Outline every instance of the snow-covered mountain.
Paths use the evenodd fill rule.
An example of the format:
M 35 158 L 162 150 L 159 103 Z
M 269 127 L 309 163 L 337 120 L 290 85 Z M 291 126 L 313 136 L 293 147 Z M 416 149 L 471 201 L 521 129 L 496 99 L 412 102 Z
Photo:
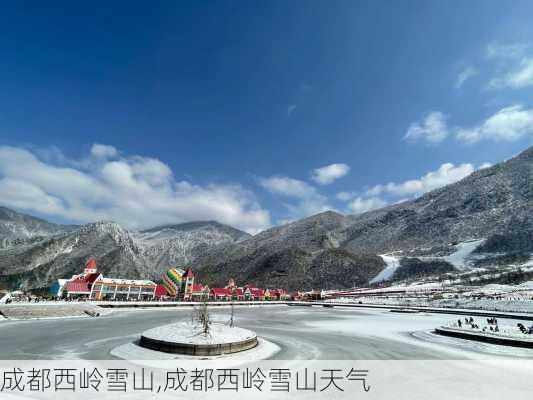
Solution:
M 206 280 L 220 285 L 230 274 L 265 285 L 276 285 L 283 281 L 289 287 L 310 287 L 332 284 L 347 287 L 354 283 L 348 276 L 357 276 L 357 281 L 367 285 L 369 280 L 410 278 L 476 267 L 476 258 L 470 255 L 476 253 L 482 258 L 493 258 L 499 255 L 511 255 L 516 259 L 528 259 L 533 251 L 533 146 L 512 159 L 478 171 L 458 182 L 432 191 L 416 199 L 358 215 L 345 216 L 332 212 L 326 212 L 286 225 L 270 229 L 244 241 L 219 249 L 198 261 L 197 266 Z M 361 255 L 394 254 L 398 261 L 393 263 L 388 258 L 361 257 Z M 330 282 L 323 277 L 344 277 Z M 302 270 L 307 278 L 302 281 Z M 330 256 L 335 249 L 335 257 Z
M 142 248 L 143 255 L 149 265 L 159 271 L 176 265 L 188 265 L 199 257 L 204 256 L 210 251 L 218 247 L 241 241 L 252 236 L 239 230 L 215 221 L 200 221 L 173 225 L 162 226 L 135 233 L 134 237 Z
M 34 288 L 49 285 L 54 279 L 67 277 L 80 272 L 81 267 L 89 257 L 95 257 L 100 271 L 110 276 L 120 277 L 158 279 L 163 271 L 171 267 L 188 265 L 198 257 L 219 246 L 245 239 L 251 235 L 236 229 L 213 221 L 188 223 L 154 228 L 140 232 L 131 232 L 114 222 L 99 222 L 63 229 L 59 226 L 42 221 L 41 225 L 49 228 L 39 230 L 40 234 L 19 239 L 6 239 L 4 246 L 0 247 L 0 285 L 12 287 Z M 30 217 L 6 209 L 19 223 L 21 232 L 36 232 L 34 220 Z M 24 225 L 23 221 L 29 221 L 28 227 Z
M 26 288 L 32 288 L 45 286 L 57 278 L 69 277 L 74 274 L 80 272 L 82 266 L 89 257 L 93 256 L 97 259 L 99 268 L 102 272 L 119 277 L 125 277 L 129 276 L 147 278 L 153 276 L 153 270 L 147 267 L 140 248 L 129 232 L 116 223 L 108 222 L 98 222 L 84 225 L 73 231 L 41 238 L 38 240 L 0 250 L 0 279 L 3 275 L 4 286 L 20 286 Z
M 96 257 L 101 269 L 109 275 L 134 278 L 156 278 L 167 268 L 178 265 L 190 265 L 198 271 L 200 279 L 209 284 L 224 284 L 229 277 L 263 286 L 307 289 L 315 287 L 332 288 L 366 285 L 373 281 L 465 273 L 482 268 L 506 268 L 511 264 L 528 263 L 533 253 L 533 146 L 510 160 L 476 172 L 456 183 L 435 190 L 413 200 L 354 216 L 346 216 L 330 211 L 267 230 L 253 236 L 215 222 L 199 222 L 159 227 L 139 232 L 130 232 L 114 223 L 105 222 L 73 227 L 60 226 L 0 208 L 0 230 L 6 238 L 19 238 L 0 247 L 0 284 L 27 287 L 45 286 L 54 279 L 78 272 L 83 262 L 90 256 Z
M 30 240 L 37 237 L 44 237 L 60 233 L 71 231 L 77 228 L 77 226 L 71 225 L 60 225 L 51 223 L 39 218 L 16 212 L 10 209 L 4 207 L 0 207 L 0 247 L 5 247 L 11 243 L 20 243 L 21 241 Z
M 349 216 L 349 227 L 343 231 L 345 246 L 352 251 L 388 252 L 421 248 L 434 247 L 471 240 L 485 238 L 498 234 L 508 235 L 512 232 L 528 232 L 533 230 L 533 146 L 509 160 L 475 172 L 460 181 L 429 192 L 416 199 L 355 216 Z

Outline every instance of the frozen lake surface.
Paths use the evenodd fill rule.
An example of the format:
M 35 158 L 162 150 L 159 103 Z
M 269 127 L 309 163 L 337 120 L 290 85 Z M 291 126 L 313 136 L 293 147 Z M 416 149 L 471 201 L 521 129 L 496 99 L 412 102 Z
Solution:
M 459 316 L 436 314 L 399 314 L 386 311 L 339 308 L 270 306 L 266 307 L 235 307 L 235 324 L 240 327 L 253 330 L 261 337 L 279 346 L 280 350 L 271 358 L 282 360 L 302 359 L 307 360 L 391 360 L 509 358 L 523 357 L 533 359 L 533 350 L 510 348 L 438 336 L 430 332 L 433 328 L 456 321 Z M 0 323 L 0 359 L 114 359 L 110 352 L 117 347 L 137 340 L 143 331 L 159 326 L 179 322 L 190 321 L 192 309 L 175 309 L 118 310 L 108 315 L 96 318 L 19 321 L 4 321 Z M 230 318 L 230 308 L 217 308 L 212 310 L 213 319 L 226 323 Z M 501 323 L 517 325 L 515 320 L 501 321 Z

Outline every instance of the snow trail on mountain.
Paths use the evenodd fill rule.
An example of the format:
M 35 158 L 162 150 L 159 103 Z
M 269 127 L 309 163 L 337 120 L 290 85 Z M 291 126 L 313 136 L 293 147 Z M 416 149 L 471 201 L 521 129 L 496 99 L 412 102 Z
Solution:
M 386 264 L 386 266 L 379 274 L 369 281 L 369 283 L 375 283 L 383 281 L 390 280 L 394 274 L 397 269 L 400 265 L 399 259 L 395 257 L 387 255 L 380 255 L 380 256 Z
M 460 243 L 455 246 L 456 251 L 450 255 L 443 258 L 448 262 L 458 269 L 463 271 L 468 265 L 468 259 L 475 249 L 485 241 L 485 239 L 481 239 L 479 240 L 469 241 Z

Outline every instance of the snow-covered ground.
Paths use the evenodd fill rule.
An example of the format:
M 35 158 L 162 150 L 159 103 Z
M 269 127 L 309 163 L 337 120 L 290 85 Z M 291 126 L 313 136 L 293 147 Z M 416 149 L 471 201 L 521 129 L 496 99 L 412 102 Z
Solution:
M 364 304 L 389 305 L 411 307 L 415 306 L 420 307 L 453 308 L 504 312 L 523 313 L 533 313 L 533 300 L 502 300 L 488 299 L 462 298 L 436 299 L 428 297 L 411 297 L 407 296 L 397 297 L 379 297 L 369 296 L 367 297 L 361 297 L 354 299 L 350 299 L 351 302 L 361 302 Z
M 443 314 L 430 314 L 422 312 L 415 314 L 403 314 L 380 310 L 360 308 L 286 307 L 243 308 L 236 311 L 236 325 L 257 332 L 258 338 L 276 344 L 279 351 L 274 357 L 279 360 L 363 360 L 462 359 L 486 356 L 494 354 L 509 357 L 533 357 L 533 350 L 507 349 L 502 346 L 477 344 L 469 341 L 441 336 L 431 333 L 434 328 L 452 323 L 462 317 Z M 191 321 L 191 312 L 184 309 L 161 309 L 156 312 L 121 310 L 101 318 L 5 322 L 0 324 L 0 358 L 7 359 L 108 359 L 113 356 L 129 359 L 155 359 L 154 353 L 141 351 L 136 343 L 142 332 L 168 323 Z M 230 310 L 219 308 L 212 310 L 215 321 L 229 321 Z M 499 325 L 503 328 L 508 323 L 512 326 L 515 322 L 501 319 Z M 487 318 L 474 317 L 480 327 Z M 241 354 L 248 355 L 251 349 Z
M 481 287 L 474 289 L 470 292 L 473 295 L 477 294 L 490 295 L 504 296 L 517 297 L 523 297 L 529 292 L 530 296 L 533 297 L 533 281 L 529 281 L 516 285 L 492 284 L 485 285 Z
M 385 288 L 375 289 L 368 293 L 362 292 L 360 297 L 349 299 L 336 299 L 331 301 L 343 301 L 362 302 L 368 304 L 378 304 L 404 306 L 419 306 L 475 309 L 508 312 L 533 312 L 533 280 L 517 285 L 490 284 L 478 287 L 452 286 L 445 285 L 441 282 L 434 282 L 393 285 Z
M 306 323 L 309 327 L 320 331 L 346 335 L 353 335 L 371 338 L 379 338 L 395 342 L 403 342 L 407 344 L 421 346 L 446 353 L 449 359 L 458 358 L 484 359 L 488 354 L 505 357 L 514 356 L 533 357 L 533 350 L 516 348 L 473 342 L 468 340 L 445 337 L 432 333 L 435 328 L 443 325 L 452 326 L 461 317 L 455 316 L 424 313 L 412 314 L 399 314 L 381 310 L 369 310 L 364 312 L 364 318 L 351 318 L 353 311 L 346 309 L 336 309 L 342 319 L 331 321 L 315 321 Z M 518 320 L 499 320 L 500 328 L 506 331 L 512 331 Z M 474 317 L 474 321 L 481 326 L 486 325 L 486 318 Z
M 63 302 L 41 302 L 39 303 L 13 303 L 0 305 L 0 312 L 10 320 L 48 319 L 53 318 L 59 318 L 86 317 L 106 315 L 114 311 L 111 309 L 105 309 L 89 303 Z
M 441 314 L 397 314 L 382 310 L 311 307 L 263 307 L 240 309 L 237 315 L 237 324 L 258 333 L 260 345 L 250 351 L 201 360 L 192 360 L 177 355 L 157 353 L 134 344 L 141 332 L 158 325 L 190 320 L 191 314 L 184 309 L 163 309 L 156 312 L 120 310 L 110 316 L 86 320 L 31 321 L 3 324 L 0 328 L 0 357 L 8 360 L 27 359 L 26 364 L 20 361 L 15 364 L 26 371 L 36 368 L 95 368 L 105 371 L 111 368 L 127 368 L 132 379 L 132 371 L 137 371 L 137 376 L 149 377 L 153 368 L 155 376 L 155 383 L 165 385 L 168 371 L 176 371 L 178 366 L 189 371 L 195 369 L 240 368 L 254 370 L 259 367 L 267 374 L 277 368 L 289 368 L 291 372 L 291 389 L 295 388 L 294 379 L 297 371 L 302 376 L 304 367 L 317 372 L 317 391 L 271 392 L 271 380 L 267 380 L 262 391 L 216 391 L 217 374 L 214 375 L 215 388 L 212 394 L 201 392 L 183 393 L 179 390 L 159 394 L 142 391 L 125 394 L 106 394 L 102 389 L 103 398 L 129 398 L 142 399 L 154 397 L 165 399 L 188 398 L 220 398 L 222 394 L 240 400 L 284 399 L 388 399 L 409 400 L 426 398 L 448 400 L 478 399 L 489 400 L 528 398 L 531 392 L 533 350 L 507 347 L 436 335 L 431 331 L 436 327 L 452 323 L 460 317 Z M 353 368 L 368 370 L 369 393 L 364 392 L 360 381 L 337 380 L 344 391 L 320 391 L 327 383 L 324 377 L 325 368 L 340 369 L 346 374 Z M 215 308 L 215 320 L 228 321 L 230 314 L 228 309 Z M 50 398 L 57 400 L 72 398 L 72 392 L 51 392 Z M 94 390 L 84 397 L 82 391 L 74 397 L 89 400 L 95 397 Z M 499 324 L 503 330 L 517 322 L 500 320 Z M 13 367 L 13 361 L 2 364 L 2 371 Z M 480 326 L 485 318 L 473 318 Z M 45 398 L 35 393 L 31 397 Z
M 198 345 L 219 344 L 223 344 L 239 342 L 256 337 L 255 333 L 249 330 L 236 327 L 231 327 L 227 325 L 219 323 L 212 323 L 209 328 L 209 333 L 205 335 L 202 331 L 202 327 L 196 323 L 189 321 L 166 325 L 154 328 L 147 331 L 143 332 L 143 336 L 151 339 L 168 342 L 191 344 Z

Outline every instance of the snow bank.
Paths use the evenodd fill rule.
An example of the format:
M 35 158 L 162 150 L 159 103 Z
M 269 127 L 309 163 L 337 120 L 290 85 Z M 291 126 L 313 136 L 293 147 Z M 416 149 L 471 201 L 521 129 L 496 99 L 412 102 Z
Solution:
M 88 303 L 68 303 L 64 302 L 50 303 L 39 302 L 41 303 L 13 303 L 6 305 L 1 305 L 0 310 L 4 316 L 11 320 L 49 319 L 56 318 L 88 317 L 95 316 L 99 316 L 109 314 L 113 310 L 107 310 Z
M 210 331 L 207 335 L 202 332 L 202 328 L 197 324 L 189 322 L 181 322 L 151 329 L 143 332 L 142 336 L 155 340 L 196 345 L 219 344 L 225 344 L 239 342 L 257 337 L 255 332 L 246 329 L 235 327 L 231 327 L 218 323 L 214 323 L 210 325 Z
M 115 348 L 111 351 L 111 355 L 120 359 L 128 360 L 132 363 L 144 366 L 159 368 L 167 368 L 163 362 L 180 359 L 180 367 L 188 368 L 187 362 L 191 363 L 190 368 L 198 367 L 198 357 L 194 356 L 182 355 L 161 352 L 144 348 L 134 343 L 126 343 Z M 201 364 L 202 368 L 216 368 L 220 367 L 220 362 L 224 362 L 225 367 L 233 367 L 252 362 L 269 359 L 279 352 L 282 349 L 277 345 L 264 339 L 258 337 L 258 344 L 255 348 L 242 352 L 213 356 L 202 357 Z M 168 364 L 168 369 L 175 369 L 175 362 Z
M 516 286 L 522 290 L 533 290 L 533 281 L 526 281 L 528 282 L 523 282 L 523 283 Z

